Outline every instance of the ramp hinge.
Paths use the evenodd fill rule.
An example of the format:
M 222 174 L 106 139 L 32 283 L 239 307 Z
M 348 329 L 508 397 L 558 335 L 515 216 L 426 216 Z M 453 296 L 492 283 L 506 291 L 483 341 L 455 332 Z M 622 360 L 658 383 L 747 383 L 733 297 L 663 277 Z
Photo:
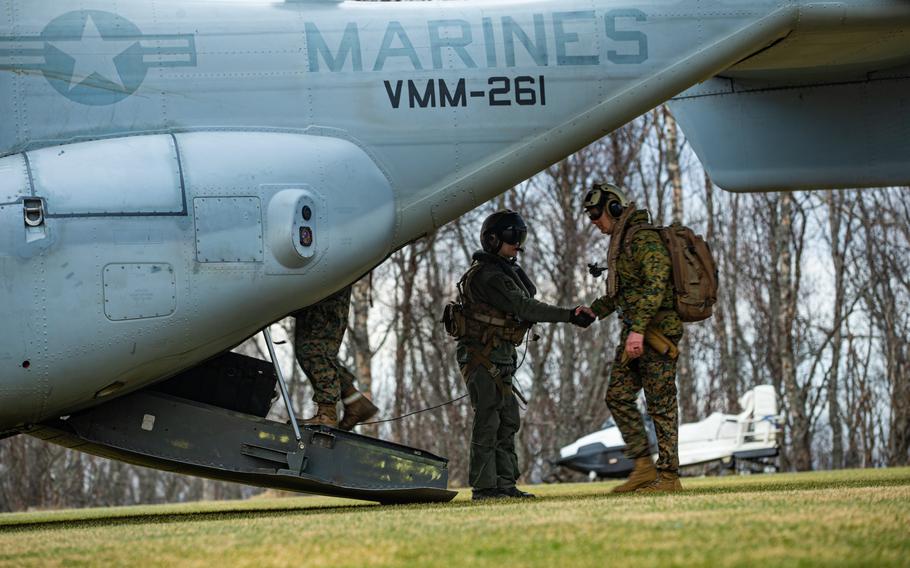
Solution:
M 266 447 L 247 443 L 241 443 L 241 454 L 256 458 L 274 462 L 281 464 L 287 464 L 287 452 Z
M 241 443 L 241 454 L 260 459 L 273 462 L 286 467 L 279 467 L 277 471 L 279 473 L 298 475 L 302 473 L 306 468 L 308 461 L 304 445 L 297 450 L 289 452 L 249 443 Z
M 328 449 L 333 449 L 336 442 L 336 435 L 330 431 L 320 429 L 320 430 L 313 431 L 312 444 L 321 447 Z

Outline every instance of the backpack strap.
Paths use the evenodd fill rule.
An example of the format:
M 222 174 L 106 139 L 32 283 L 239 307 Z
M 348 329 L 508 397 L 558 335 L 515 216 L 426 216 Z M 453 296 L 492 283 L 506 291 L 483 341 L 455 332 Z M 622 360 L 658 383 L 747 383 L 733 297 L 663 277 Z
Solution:
M 631 244 L 632 240 L 637 233 L 643 230 L 647 230 L 660 231 L 662 227 L 658 227 L 651 224 L 640 224 L 638 225 L 634 225 L 628 228 L 623 235 L 622 246 L 623 250 L 629 255 L 631 252 Z

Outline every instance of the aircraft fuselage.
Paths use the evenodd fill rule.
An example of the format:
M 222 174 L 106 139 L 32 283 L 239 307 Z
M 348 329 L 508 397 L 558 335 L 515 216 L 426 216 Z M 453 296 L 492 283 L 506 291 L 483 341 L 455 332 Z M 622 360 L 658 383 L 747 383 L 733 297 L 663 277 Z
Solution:
M 0 14 L 0 159 L 0 279 L 6 292 L 0 336 L 0 432 L 68 413 L 171 376 L 239 343 L 258 329 L 356 279 L 402 245 L 446 223 L 696 83 L 710 77 L 804 26 L 836 30 L 863 2 L 842 2 L 839 18 L 790 0 L 700 0 L 363 3 L 304 2 L 248 3 L 2 0 Z

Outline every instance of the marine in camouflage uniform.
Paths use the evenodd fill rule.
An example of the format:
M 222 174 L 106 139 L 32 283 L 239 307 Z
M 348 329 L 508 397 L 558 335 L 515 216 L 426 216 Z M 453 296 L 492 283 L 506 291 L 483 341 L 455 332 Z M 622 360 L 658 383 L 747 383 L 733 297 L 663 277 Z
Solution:
M 295 313 L 295 356 L 300 366 L 309 379 L 314 389 L 313 401 L 317 404 L 317 413 L 312 419 L 303 420 L 303 424 L 321 424 L 348 430 L 358 423 L 376 414 L 377 408 L 355 388 L 355 376 L 337 359 L 347 326 L 351 299 L 352 285 L 323 300 Z M 337 404 L 344 396 L 345 416 L 339 425 L 337 416 Z
M 502 254 L 502 247 L 516 255 L 526 235 L 525 225 L 519 214 L 509 211 L 501 211 L 490 216 L 484 224 L 481 240 L 485 250 L 474 252 L 472 265 L 459 284 L 459 294 L 464 305 L 467 333 L 458 339 L 457 360 L 468 389 L 474 413 L 470 453 L 469 479 L 474 499 L 534 496 L 516 489 L 516 483 L 521 474 L 515 449 L 515 437 L 520 427 L 520 415 L 513 383 L 517 362 L 516 346 L 521 343 L 532 322 L 571 322 L 585 328 L 595 319 L 587 314 L 578 315 L 576 308 L 557 307 L 535 300 L 536 289 L 514 258 Z
M 601 319 L 617 311 L 622 323 L 620 341 L 613 364 L 605 401 L 627 445 L 626 456 L 635 461 L 635 469 L 627 482 L 616 488 L 616 492 L 635 491 L 669 491 L 682 489 L 678 481 L 678 414 L 676 376 L 677 360 L 657 351 L 644 340 L 636 353 L 628 353 L 628 340 L 631 333 L 645 336 L 649 329 L 658 331 L 676 346 L 683 336 L 683 325 L 674 307 L 670 256 L 657 231 L 640 227 L 651 223 L 647 210 L 635 210 L 616 187 L 604 184 L 608 188 L 615 188 L 619 207 L 614 204 L 612 216 L 608 207 L 591 207 L 597 196 L 592 196 L 599 183 L 586 200 L 586 208 L 594 221 L 599 210 L 613 218 L 610 271 L 607 294 L 594 301 L 590 308 Z M 651 462 L 649 445 L 642 417 L 637 405 L 638 393 L 644 389 L 647 410 L 654 423 L 658 445 L 658 459 L 655 467 Z

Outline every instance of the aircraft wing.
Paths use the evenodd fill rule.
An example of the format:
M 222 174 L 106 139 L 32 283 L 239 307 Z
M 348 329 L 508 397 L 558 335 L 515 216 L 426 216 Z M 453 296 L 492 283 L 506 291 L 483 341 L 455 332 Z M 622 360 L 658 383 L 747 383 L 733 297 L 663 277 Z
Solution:
M 693 87 L 673 99 L 670 106 L 695 151 L 716 184 L 729 191 L 866 187 L 904 185 L 910 177 L 910 78 L 910 3 L 892 8 L 887 15 L 877 3 L 875 17 L 865 8 L 846 9 L 841 2 L 801 8 L 813 25 L 799 27 L 777 43 L 744 60 L 719 75 Z M 820 22 L 836 23 L 821 30 Z

